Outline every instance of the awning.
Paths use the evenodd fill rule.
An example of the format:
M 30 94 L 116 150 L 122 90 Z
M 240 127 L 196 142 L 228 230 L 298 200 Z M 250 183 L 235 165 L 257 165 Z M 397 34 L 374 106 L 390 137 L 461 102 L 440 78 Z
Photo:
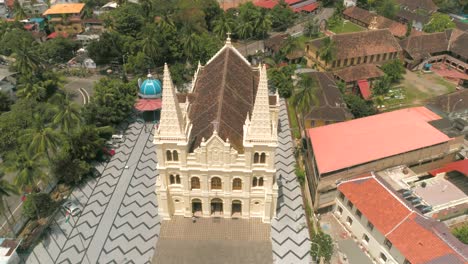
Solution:
M 60 36 L 66 38 L 68 37 L 68 34 L 65 32 L 60 33 L 56 32 L 53 32 L 47 36 L 47 39 L 52 39 L 56 38 Z
M 135 107 L 138 111 L 143 111 L 141 112 L 148 111 L 152 111 L 156 110 L 161 109 L 162 105 L 162 102 L 160 98 L 156 99 L 138 99 L 137 104 L 136 102 Z
M 362 97 L 366 100 L 370 99 L 371 95 L 371 93 L 369 83 L 367 80 L 359 80 L 358 82 L 358 86 L 360 90 Z
M 465 160 L 462 160 L 450 163 L 441 168 L 436 169 L 429 172 L 432 176 L 436 176 L 437 174 L 446 172 L 457 171 L 465 175 L 466 176 L 468 176 L 468 159 L 463 159 Z

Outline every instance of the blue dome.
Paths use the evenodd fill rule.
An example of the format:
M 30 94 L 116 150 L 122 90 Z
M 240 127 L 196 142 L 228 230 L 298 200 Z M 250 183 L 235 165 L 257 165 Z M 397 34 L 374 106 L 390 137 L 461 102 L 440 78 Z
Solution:
M 144 81 L 143 82 L 140 87 L 140 90 L 139 95 L 144 98 L 160 98 L 161 96 L 162 90 L 162 86 L 160 81 L 156 79 L 152 79 L 150 75 L 149 78 Z

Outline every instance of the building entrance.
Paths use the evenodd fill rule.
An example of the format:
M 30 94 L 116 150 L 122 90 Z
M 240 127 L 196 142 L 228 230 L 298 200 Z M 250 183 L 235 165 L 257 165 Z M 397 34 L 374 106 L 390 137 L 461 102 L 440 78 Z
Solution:
M 216 198 L 211 201 L 211 215 L 214 216 L 222 216 L 223 214 L 223 203 L 221 199 L 217 198 Z

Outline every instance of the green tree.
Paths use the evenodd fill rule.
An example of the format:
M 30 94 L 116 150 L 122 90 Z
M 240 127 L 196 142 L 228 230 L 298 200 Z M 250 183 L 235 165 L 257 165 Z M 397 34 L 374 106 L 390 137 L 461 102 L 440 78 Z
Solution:
M 81 115 L 79 106 L 75 103 L 70 100 L 68 94 L 57 93 L 51 100 L 55 114 L 53 118 L 53 124 L 61 129 L 62 132 L 68 134 L 75 128 L 79 127 L 81 123 Z
M 36 113 L 35 118 L 37 120 L 42 120 L 36 123 L 35 127 L 25 130 L 20 139 L 24 142 L 29 142 L 28 151 L 30 151 L 31 155 L 40 155 L 44 154 L 50 162 L 51 155 L 56 154 L 62 141 L 61 136 L 58 131 L 49 126 L 48 126 L 41 122 L 43 120 Z
M 74 55 L 74 51 L 78 50 L 78 43 L 68 38 L 59 37 L 54 39 L 49 40 L 41 44 L 39 48 L 39 52 L 43 55 L 45 60 L 50 63 L 65 63 L 72 59 Z
M 459 240 L 465 244 L 468 244 L 468 224 L 465 224 L 460 227 L 455 228 L 452 232 L 454 236 L 458 238 Z
M 42 68 L 42 63 L 41 65 L 42 60 L 37 51 L 37 47 L 38 43 L 36 42 L 30 42 L 26 39 L 22 39 L 19 43 L 18 42 L 13 50 L 15 52 L 12 54 L 15 59 L 13 66 L 18 71 L 23 75 L 27 75 L 34 74 Z
M 296 113 L 299 113 L 301 122 L 304 128 L 304 119 L 303 117 L 309 113 L 313 105 L 317 103 L 317 99 L 316 95 L 318 87 L 317 79 L 312 78 L 312 76 L 308 74 L 301 74 L 298 81 L 292 97 L 292 101 L 296 109 Z
M 97 41 L 92 41 L 87 47 L 88 53 L 91 58 L 99 65 L 106 64 L 114 60 L 120 60 L 124 52 L 124 46 L 128 44 L 131 38 L 130 39 L 116 32 L 104 32 Z
M 310 19 L 305 23 L 303 33 L 306 36 L 310 38 L 313 38 L 318 37 L 320 33 L 320 29 L 319 22 L 317 18 L 313 18 L 315 19 Z
M 247 39 L 253 36 L 253 33 L 254 29 L 252 23 L 249 21 L 241 21 L 238 25 L 236 29 L 237 35 L 240 39 Z
M 75 158 L 69 152 L 63 151 L 53 159 L 51 163 L 51 172 L 54 177 L 60 181 L 65 183 L 69 185 L 75 185 L 81 182 L 84 176 L 90 173 L 92 166 L 88 163 L 86 161 Z M 101 147 L 100 145 L 97 146 Z
M 117 125 L 128 117 L 133 110 L 136 98 L 137 89 L 136 83 L 124 83 L 122 80 L 116 79 L 103 78 L 96 83 L 94 87 L 95 92 L 90 103 L 85 106 L 83 110 L 83 114 L 87 124 L 93 124 L 100 126 Z
M 396 0 L 378 0 L 377 3 L 376 10 L 378 14 L 388 18 L 391 19 L 393 19 L 394 18 L 397 11 L 398 11 L 398 7 L 395 1 Z
M 365 9 L 369 9 L 369 4 L 367 0 L 357 0 L 356 5 L 361 8 Z
M 423 31 L 427 33 L 441 32 L 448 29 L 455 28 L 455 24 L 451 19 L 449 15 L 440 13 L 435 13 L 431 15 L 431 18 L 429 22 L 423 27 Z
M 24 8 L 18 0 L 15 0 L 13 6 L 13 12 L 15 20 L 22 20 L 26 18 L 27 18 L 26 10 Z
M 407 26 L 405 36 L 408 37 L 410 36 L 413 28 L 412 25 L 413 25 L 413 21 L 409 21 L 406 25 Z
M 124 35 L 136 37 L 137 34 L 141 29 L 144 24 L 144 18 L 143 16 L 144 12 L 141 6 L 136 4 L 131 3 L 127 3 L 122 5 L 118 8 L 110 12 L 110 14 L 114 22 L 114 26 L 117 32 Z
M 303 49 L 303 46 L 299 39 L 291 36 L 287 36 L 289 37 L 285 40 L 280 49 L 281 53 L 285 56 L 297 50 L 299 50 Z
M 3 171 L 0 171 L 0 212 L 5 218 L 13 235 L 15 235 L 14 230 L 14 225 L 11 221 L 10 223 L 10 218 L 7 214 L 6 209 L 9 207 L 6 203 L 5 198 L 10 196 L 13 194 L 19 194 L 18 190 L 14 185 L 10 184 L 7 180 L 3 179 L 5 175 Z M 10 215 L 14 222 L 14 218 L 13 215 L 10 210 Z
M 330 235 L 329 235 L 322 232 L 318 232 L 320 233 L 313 234 L 311 241 L 312 241 L 311 250 L 311 254 L 313 258 L 317 263 L 321 260 L 319 259 L 324 259 L 325 262 L 329 263 L 333 254 L 334 249 L 333 246 L 333 241 Z
M 295 17 L 296 16 L 294 12 L 284 0 L 280 0 L 278 4 L 274 7 L 271 9 L 270 13 L 272 25 L 271 25 L 274 30 L 277 31 L 285 31 L 285 30 L 293 25 Z
M 213 21 L 213 31 L 216 35 L 222 39 L 226 39 L 227 33 L 233 32 L 234 28 L 234 20 L 230 17 L 224 14 L 219 16 L 214 20 Z
M 363 99 L 360 97 L 353 94 L 345 94 L 343 97 L 348 107 L 355 118 L 359 118 L 368 116 L 376 114 L 376 110 L 375 109 L 370 101 L 368 102 Z
M 386 95 L 389 91 L 391 86 L 391 78 L 387 75 L 384 76 L 374 84 L 374 86 L 372 90 L 372 95 L 375 96 L 382 96 Z
M 325 65 L 327 65 L 335 59 L 336 53 L 336 49 L 334 41 L 329 37 L 327 37 L 322 40 L 322 45 L 319 50 L 319 58 L 325 62 Z
M 13 103 L 11 99 L 9 94 L 0 91 L 0 114 L 4 112 L 9 111 L 11 106 Z
M 285 67 L 277 68 L 272 68 L 268 70 L 269 79 L 272 87 L 274 91 L 278 91 L 279 96 L 283 98 L 290 98 L 293 93 L 293 82 L 291 77 L 294 71 L 293 71 L 292 67 L 286 66 Z
M 149 68 L 152 67 L 156 66 L 158 57 L 160 52 L 159 47 L 159 43 L 158 39 L 154 33 L 156 30 L 157 25 L 151 24 L 146 26 L 142 32 L 141 36 L 141 44 L 142 50 L 152 63 L 152 65 L 148 65 Z
M 84 161 L 89 162 L 93 161 L 101 157 L 103 153 L 103 148 L 105 145 L 106 138 L 109 138 L 111 135 L 113 130 L 110 126 L 102 127 L 97 127 L 93 125 L 84 125 L 70 135 L 69 139 L 67 152 L 70 156 L 71 161 L 74 161 L 76 159 Z
M 384 73 L 389 77 L 389 81 L 390 83 L 394 83 L 399 81 L 404 78 L 403 77 L 406 71 L 405 68 L 400 60 L 397 59 L 386 62 L 381 68 Z
M 23 209 L 22 213 L 27 217 L 32 218 L 37 217 L 37 219 L 49 216 L 53 211 L 53 210 L 57 208 L 57 202 L 53 201 L 49 194 L 45 193 L 34 193 L 27 195 L 26 201 L 23 204 Z

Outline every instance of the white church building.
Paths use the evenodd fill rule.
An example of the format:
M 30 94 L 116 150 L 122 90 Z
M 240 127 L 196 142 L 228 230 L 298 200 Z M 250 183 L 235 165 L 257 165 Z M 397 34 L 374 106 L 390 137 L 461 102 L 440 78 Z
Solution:
M 167 220 L 175 215 L 189 217 L 194 215 L 200 217 L 244 218 L 261 218 L 266 224 L 275 216 L 278 193 L 278 188 L 275 177 L 275 152 L 277 145 L 277 133 L 279 102 L 278 94 L 270 95 L 267 82 L 267 74 L 265 66 L 253 67 L 232 45 L 229 37 L 223 47 L 203 66 L 199 65 L 194 77 L 190 91 L 185 94 L 177 93 L 172 81 L 168 66 L 164 65 L 161 119 L 154 138 L 157 150 L 159 176 L 156 183 L 156 189 L 160 216 Z

